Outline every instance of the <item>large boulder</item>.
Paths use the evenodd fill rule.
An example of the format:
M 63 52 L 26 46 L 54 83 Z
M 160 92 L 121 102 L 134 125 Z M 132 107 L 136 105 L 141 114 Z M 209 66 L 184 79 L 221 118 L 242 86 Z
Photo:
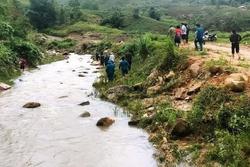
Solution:
M 189 69 L 191 76 L 195 78 L 196 77 L 202 72 L 202 68 L 203 62 L 201 61 L 196 61 L 196 62 L 192 64 L 189 68 Z
M 171 130 L 170 133 L 172 138 L 177 139 L 188 136 L 189 135 L 191 131 L 190 130 L 190 126 L 188 122 L 182 119 L 177 119 L 175 124 Z
M 210 68 L 208 69 L 210 73 L 212 76 L 215 75 L 223 73 L 223 71 L 222 67 L 218 66 L 210 66 L 212 67 L 208 67 Z
M 2 91 L 7 90 L 11 88 L 11 86 L 4 83 L 1 83 L 0 81 L 0 91 Z
M 235 73 L 230 75 L 229 74 L 228 78 L 226 78 L 224 83 L 226 87 L 230 89 L 231 91 L 238 92 L 243 92 L 246 88 L 246 86 L 248 82 L 248 76 L 242 73 Z
M 36 108 L 41 106 L 41 104 L 37 102 L 30 102 L 26 103 L 23 107 L 24 108 Z
M 105 118 L 101 118 L 100 121 L 99 119 L 96 125 L 97 126 L 104 127 L 108 127 L 112 125 L 115 121 L 114 119 L 107 117 L 103 117 Z
M 118 85 L 120 86 L 116 86 L 111 88 L 106 91 L 107 97 L 110 101 L 115 102 L 117 102 L 120 98 L 125 96 L 129 94 L 132 90 L 133 92 L 133 88 L 129 87 L 131 86 L 125 85 Z

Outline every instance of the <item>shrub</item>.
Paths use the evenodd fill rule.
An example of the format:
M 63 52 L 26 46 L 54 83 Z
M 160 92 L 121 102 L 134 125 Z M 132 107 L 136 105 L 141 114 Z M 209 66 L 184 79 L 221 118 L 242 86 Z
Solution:
M 112 26 L 114 28 L 119 28 L 123 27 L 123 24 L 124 20 L 123 15 L 120 9 L 115 9 L 113 13 L 110 18 L 109 18 L 102 20 L 101 25 L 105 25 L 108 24 Z
M 0 40 L 7 40 L 12 38 L 13 36 L 14 31 L 13 27 L 8 24 L 9 23 L 4 22 L 0 22 Z
M 15 56 L 11 51 L 10 49 L 5 46 L 1 44 L 0 45 L 0 72 L 1 76 L 5 76 L 7 77 L 11 75 L 13 71 L 16 67 L 16 64 L 17 60 Z
M 131 42 L 133 43 L 127 43 L 121 47 L 120 51 L 119 51 L 121 54 L 130 53 L 134 56 L 137 54 L 137 50 L 138 50 L 137 46 L 135 42 Z
M 160 20 L 160 13 L 157 11 L 156 11 L 154 7 L 151 7 L 149 10 L 149 17 L 151 17 L 151 18 L 156 20 Z
M 216 133 L 216 143 L 214 147 L 209 151 L 208 156 L 209 159 L 220 163 L 224 166 L 232 166 L 243 167 L 248 166 L 249 163 L 247 159 L 247 155 L 244 152 L 244 148 L 248 147 L 249 140 L 250 138 L 249 134 L 242 134 L 234 136 L 228 132 L 223 131 L 219 131 L 217 132 Z
M 32 43 L 18 40 L 14 40 L 10 45 L 13 52 L 17 53 L 17 57 L 26 59 L 29 65 L 34 67 L 38 65 L 39 62 L 41 62 L 42 56 L 42 55 L 38 47 L 33 44 Z
M 174 44 L 170 41 L 172 40 L 168 40 L 166 43 L 166 55 L 162 63 L 160 64 L 159 69 L 159 70 L 166 71 L 175 70 L 179 64 L 185 60 L 187 59 L 183 56 L 179 55 L 178 54 L 175 50 Z
M 50 42 L 48 46 L 51 50 L 51 48 L 62 49 L 67 49 L 72 47 L 75 46 L 76 42 L 74 40 L 70 39 L 64 39 L 66 40 L 58 41 L 56 40 L 51 42 L 51 44 Z
M 146 35 L 140 37 L 137 43 L 138 43 L 138 52 L 140 57 L 144 60 L 153 52 L 152 43 L 150 36 L 149 37 L 146 33 Z

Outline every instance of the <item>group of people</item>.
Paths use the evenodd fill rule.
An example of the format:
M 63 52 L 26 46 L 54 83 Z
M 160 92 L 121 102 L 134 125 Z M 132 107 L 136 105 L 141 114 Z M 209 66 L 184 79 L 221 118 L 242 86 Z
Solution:
M 181 23 L 181 26 L 179 25 L 175 27 L 173 26 L 170 27 L 169 32 L 170 37 L 172 38 L 177 47 L 179 47 L 181 43 L 186 44 L 188 43 L 189 37 L 190 28 L 188 24 L 186 23 Z M 201 51 L 203 51 L 204 40 L 203 37 L 205 32 L 203 27 L 199 24 L 196 24 L 195 35 L 194 41 L 195 49 Z M 234 30 L 233 29 L 230 38 L 231 45 L 232 57 L 233 59 L 235 56 L 235 52 L 238 56 L 239 61 L 241 58 L 239 54 L 240 47 L 239 46 L 241 39 L 242 39 L 240 35 Z
M 100 53 L 96 52 L 96 59 L 98 62 L 99 60 L 101 65 L 105 66 L 107 76 L 108 80 L 109 81 L 113 81 L 115 77 L 115 66 L 116 68 L 115 61 L 115 57 L 114 53 L 110 52 L 110 54 L 107 50 L 105 51 Z M 127 52 L 121 59 L 119 63 L 119 68 L 121 71 L 122 76 L 126 76 L 131 68 L 132 62 L 132 54 L 129 52 Z

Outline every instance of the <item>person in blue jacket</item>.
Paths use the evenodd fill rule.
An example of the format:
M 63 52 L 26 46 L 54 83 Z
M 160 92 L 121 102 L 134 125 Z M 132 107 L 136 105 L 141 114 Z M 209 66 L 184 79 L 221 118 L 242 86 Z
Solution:
M 109 81 L 113 81 L 114 80 L 115 66 L 114 62 L 110 60 L 107 62 L 106 69 L 107 76 Z
M 199 24 L 196 24 L 195 40 L 194 43 L 195 41 L 195 49 L 198 50 L 198 45 L 196 44 L 199 44 L 200 51 L 203 51 L 203 39 L 204 31 L 203 27 Z
M 128 75 L 129 68 L 129 64 L 125 59 L 125 57 L 122 57 L 119 65 L 119 69 L 121 69 L 122 74 L 124 77 L 127 73 Z

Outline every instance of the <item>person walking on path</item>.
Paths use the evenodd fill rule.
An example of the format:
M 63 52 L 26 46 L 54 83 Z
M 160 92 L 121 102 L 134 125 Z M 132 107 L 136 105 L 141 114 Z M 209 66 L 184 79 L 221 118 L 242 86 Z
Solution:
M 115 67 L 115 63 L 114 65 L 113 61 L 109 60 L 107 63 L 106 68 L 107 77 L 109 82 L 114 80 Z
M 175 43 L 177 47 L 179 47 L 181 42 L 181 36 L 182 32 L 179 25 L 178 27 L 177 25 L 175 32 Z
M 122 75 L 122 76 L 126 76 L 124 75 L 128 74 L 129 68 L 129 64 L 125 59 L 125 57 L 122 57 L 119 65 L 119 69 L 121 69 Z
M 200 48 L 200 51 L 203 51 L 203 37 L 204 31 L 203 27 L 199 24 L 196 24 L 195 40 L 194 42 L 195 44 L 195 49 L 198 51 Z M 198 46 L 197 44 L 199 44 L 199 48 Z
M 182 23 L 181 30 L 181 34 L 182 40 L 184 44 L 187 43 L 187 28 L 185 24 L 186 23 Z
M 240 48 L 240 46 L 239 45 L 242 38 L 241 37 L 235 30 L 232 30 L 232 35 L 231 33 L 230 39 L 232 52 L 232 56 L 233 60 L 235 56 L 235 51 L 238 57 L 238 60 L 242 59 L 241 58 L 239 54 Z
M 19 62 L 20 67 L 21 71 L 24 71 L 27 64 L 27 61 L 23 58 L 21 58 Z
M 190 28 L 188 24 L 186 22 L 185 25 L 187 30 L 186 37 L 186 43 L 188 43 L 189 39 Z
M 115 64 L 115 55 L 113 53 L 112 51 L 109 57 L 109 60 L 113 61 Z

